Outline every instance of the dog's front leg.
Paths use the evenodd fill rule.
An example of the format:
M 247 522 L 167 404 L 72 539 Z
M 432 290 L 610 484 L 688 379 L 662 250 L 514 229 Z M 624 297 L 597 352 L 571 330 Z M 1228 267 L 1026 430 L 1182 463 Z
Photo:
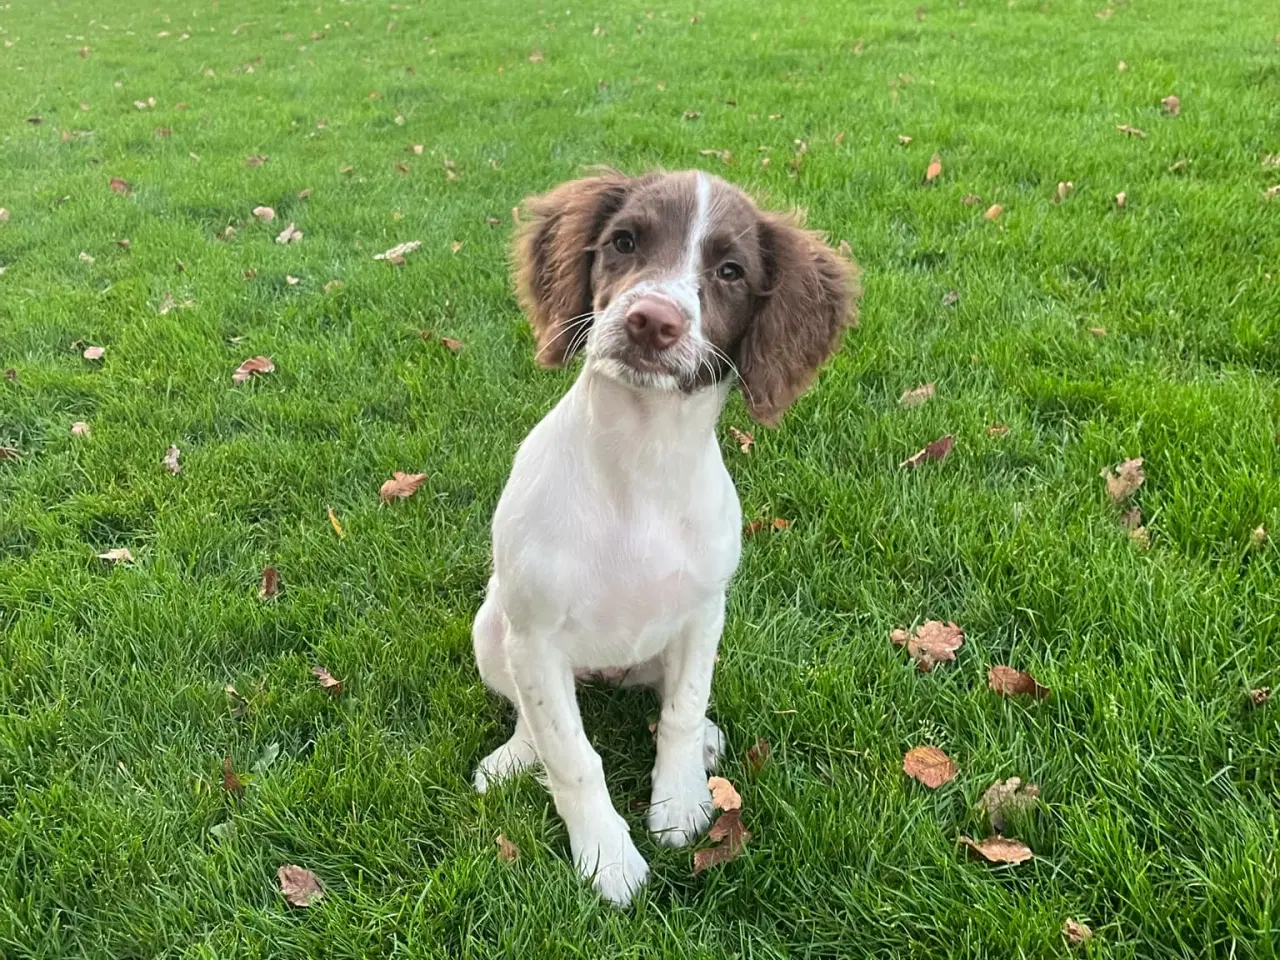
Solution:
M 590 880 L 602 896 L 619 906 L 625 906 L 647 877 L 649 867 L 632 842 L 627 825 L 611 804 L 603 774 L 602 762 L 585 735 L 575 694 L 572 664 L 548 637 L 510 635 L 507 650 L 509 669 L 517 687 L 521 717 L 526 718 L 548 778 L 555 805 L 568 830 L 574 860 L 581 874 Z
M 657 734 L 657 756 L 653 774 L 649 826 L 658 841 L 669 846 L 682 846 L 695 840 L 708 826 L 712 809 L 706 774 L 708 727 L 706 715 L 717 648 L 724 621 L 724 598 L 720 598 L 693 616 L 679 636 L 674 639 L 663 654 L 662 706 Z

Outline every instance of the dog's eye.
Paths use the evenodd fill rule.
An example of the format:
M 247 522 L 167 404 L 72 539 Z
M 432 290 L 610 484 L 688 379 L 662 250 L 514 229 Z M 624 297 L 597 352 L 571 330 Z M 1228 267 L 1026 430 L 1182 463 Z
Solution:
M 614 236 L 612 240 L 612 244 L 616 251 L 622 254 L 631 254 L 635 252 L 635 241 L 632 234 L 625 231 L 621 231 Z
M 727 282 L 731 282 L 739 280 L 743 278 L 744 274 L 743 268 L 738 264 L 733 262 L 725 262 L 718 267 L 716 275 L 720 279 Z

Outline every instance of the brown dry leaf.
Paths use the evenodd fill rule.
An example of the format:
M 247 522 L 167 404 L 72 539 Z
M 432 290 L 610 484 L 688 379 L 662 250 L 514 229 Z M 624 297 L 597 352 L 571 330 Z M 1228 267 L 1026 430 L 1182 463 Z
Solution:
M 457 240 L 451 242 L 450 247 L 452 253 L 456 255 L 462 248 L 464 244 L 464 241 L 455 241 Z
M 343 682 L 333 677 L 328 670 L 321 666 L 313 666 L 311 669 L 312 674 L 316 677 L 319 684 L 329 695 L 335 697 L 340 696 L 343 690 Z
M 899 401 L 900 407 L 911 408 L 921 406 L 935 395 L 935 384 L 930 382 L 904 392 Z
M 686 109 L 682 115 L 683 119 L 689 121 L 697 119 L 701 116 L 700 112 L 690 109 Z
M 98 346 L 89 346 L 84 350 L 82 355 L 84 359 L 92 361 L 102 360 L 105 352 L 105 348 Z
M 1007 435 L 1010 429 L 1007 425 L 999 424 L 995 424 L 987 428 L 987 435 L 993 437 L 1003 437 Z
M 322 899 L 325 895 L 324 886 L 318 877 L 310 871 L 295 865 L 283 865 L 278 870 L 277 875 L 282 895 L 290 905 L 302 908 L 308 907 Z
M 223 771 L 223 787 L 225 791 L 234 795 L 238 795 L 242 793 L 245 788 L 233 768 L 231 758 L 228 754 L 224 756 Z
M 441 344 L 455 354 L 459 354 L 465 349 L 465 345 L 459 340 L 442 336 L 439 339 Z
M 355 172 L 354 166 L 350 165 L 344 165 L 339 168 L 340 174 L 349 176 Z
M 988 681 L 990 689 L 1003 696 L 1029 695 L 1037 699 L 1043 699 L 1051 693 L 1050 689 L 1042 686 L 1029 674 L 1004 665 L 996 665 L 988 669 Z
M 110 189 L 115 192 L 126 195 L 132 193 L 132 186 L 124 180 L 119 178 L 110 178 L 109 183 Z
M 95 258 L 83 250 L 79 255 L 79 261 L 90 264 L 95 263 Z
M 1024 844 L 1019 841 L 996 835 L 979 842 L 963 836 L 958 839 L 987 861 L 993 863 L 1019 864 L 1033 858 L 1032 851 Z
M 999 218 L 1004 213 L 1004 207 L 1000 204 L 993 204 L 985 211 L 984 218 L 988 221 L 993 221 Z
M 1127 530 L 1135 530 L 1142 526 L 1143 520 L 1141 510 L 1138 506 L 1133 506 L 1122 513 L 1120 519 L 1122 527 Z
M 1171 116 L 1177 116 L 1180 112 L 1180 98 L 1175 95 L 1170 95 L 1162 98 L 1161 103 L 1165 114 Z
M 392 478 L 383 483 L 380 489 L 380 497 L 383 503 L 389 503 L 396 499 L 405 499 L 415 494 L 427 477 L 426 473 L 414 474 L 407 474 L 400 471 L 395 471 Z
M 940 749 L 930 746 L 919 746 L 909 750 L 904 757 L 903 766 L 904 772 L 930 789 L 936 789 L 955 778 L 959 772 L 956 764 Z
M 135 560 L 128 548 L 114 548 L 103 553 L 97 554 L 98 558 L 113 563 L 131 563 Z
M 332 528 L 337 536 L 342 540 L 345 536 L 345 532 L 337 517 L 333 509 L 330 505 L 327 509 L 327 515 Z
M 960 293 L 956 290 L 951 290 L 942 296 L 941 303 L 943 307 L 949 307 L 954 305 L 960 301 Z
M 1127 193 L 1123 191 L 1116 193 L 1114 199 L 1115 203 L 1118 208 L 1125 208 L 1127 201 Z
M 713 866 L 733 861 L 740 856 L 746 843 L 751 839 L 751 835 L 742 823 L 740 809 L 735 809 L 723 812 L 708 831 L 708 838 L 717 842 L 715 846 L 695 851 L 693 859 L 693 871 L 695 875 L 700 873 Z
M 179 462 L 180 450 L 176 445 L 171 445 L 168 449 L 163 459 L 163 464 L 168 471 L 175 475 L 180 474 L 183 468 Z
M 739 445 L 741 452 L 745 455 L 749 455 L 755 442 L 754 437 L 750 432 L 744 431 L 730 425 L 729 432 L 735 442 Z
M 395 265 L 403 265 L 407 254 L 412 252 L 421 246 L 422 241 L 416 240 L 399 244 L 381 254 L 374 254 L 373 260 L 385 260 Z
M 1129 531 L 1129 537 L 1143 550 L 1149 549 L 1151 544 L 1150 535 L 1146 528 L 1142 526 L 1138 526 Z
M 898 466 L 909 469 L 913 469 L 926 462 L 943 460 L 951 451 L 954 441 L 954 435 L 947 435 L 930 443 L 924 448 L 902 462 Z
M 153 135 L 159 138 L 166 139 L 170 138 L 172 136 L 172 132 L 171 128 L 163 127 L 158 127 L 153 130 Z
M 1068 918 L 1064 923 L 1062 932 L 1068 943 L 1074 947 L 1090 941 L 1093 937 L 1093 932 L 1088 926 L 1081 922 Z
M 19 459 L 21 455 L 19 451 L 15 448 L 6 446 L 0 446 L 0 462 Z
M 787 529 L 791 526 L 791 521 L 780 517 L 773 520 L 771 526 L 774 531 L 781 531 Z
M 261 585 L 258 595 L 260 599 L 265 600 L 273 598 L 278 594 L 280 585 L 280 575 L 277 569 L 273 566 L 265 566 L 262 572 Z
M 751 521 L 744 526 L 743 533 L 744 536 L 753 536 L 762 530 L 765 525 L 765 520 L 758 518 Z
M 0 207 L 0 222 L 8 222 L 10 218 L 10 213 L 6 208 Z
M 1264 191 L 1264 199 L 1271 200 L 1280 195 L 1280 184 L 1278 184 L 1268 188 Z
M 535 49 L 529 54 L 528 58 L 529 62 L 537 64 L 543 62 L 544 58 L 542 51 Z
M 1107 331 L 1105 327 L 1097 326 L 1092 327 L 1088 327 L 1087 331 L 1094 336 L 1100 338 L 1107 336 Z
M 1170 173 L 1180 173 L 1189 168 L 1191 161 L 1185 159 L 1181 159 L 1176 161 L 1168 167 Z
M 1260 525 L 1251 532 L 1250 543 L 1254 549 L 1260 549 L 1268 542 L 1269 538 L 1268 532 L 1264 525 Z
M 267 162 L 268 157 L 261 155 L 252 155 L 245 158 L 245 165 L 252 168 L 262 167 Z
M 71 434 L 74 436 L 80 436 L 89 437 L 92 433 L 90 425 L 86 422 L 82 421 L 76 421 L 71 426 Z
M 963 646 L 965 638 L 964 631 L 954 623 L 929 620 L 917 627 L 913 635 L 902 629 L 891 631 L 891 640 L 897 645 L 906 645 L 908 652 L 916 661 L 921 672 L 928 672 L 939 662 L 955 660 L 955 652 Z
M 725 811 L 741 809 L 742 803 L 741 796 L 731 782 L 721 776 L 711 776 L 707 782 L 708 788 L 711 792 L 713 808 Z
M 252 210 L 252 214 L 264 222 L 268 223 L 273 221 L 275 217 L 275 212 L 273 208 L 266 206 L 257 206 Z
M 913 139 L 911 136 L 907 135 L 899 134 L 898 139 L 900 145 L 905 146 L 909 145 Z
M 286 275 L 285 280 L 286 284 L 290 286 L 295 286 L 299 285 L 301 281 L 300 278 L 290 275 Z
M 1139 138 L 1146 138 L 1145 131 L 1127 124 L 1121 124 L 1116 126 L 1117 130 L 1127 135 Z
M 925 178 L 925 182 L 929 183 L 933 181 L 942 174 L 943 167 L 940 155 L 935 153 L 932 157 L 926 171 Z
M 233 381 L 237 383 L 243 383 L 256 375 L 271 373 L 275 370 L 274 364 L 271 359 L 265 356 L 256 356 L 245 360 L 232 374 Z
M 1069 193 L 1073 190 L 1074 186 L 1073 182 L 1059 182 L 1057 186 L 1056 195 L 1056 202 L 1061 203 Z
M 771 752 L 770 744 L 764 738 L 759 738 L 752 747 L 748 749 L 746 756 L 747 761 L 753 773 L 758 776 L 769 757 Z
M 297 199 L 307 199 L 311 197 L 313 192 L 312 188 L 307 188 L 300 190 L 297 194 Z
M 982 202 L 981 198 L 975 194 L 970 193 L 961 198 L 962 204 L 970 206 L 976 206 L 981 204 Z
M 1271 698 L 1271 687 L 1262 687 L 1250 690 L 1249 694 L 1249 698 L 1253 706 L 1262 706 L 1269 702 Z
M 1143 469 L 1143 458 L 1139 457 L 1119 463 L 1114 469 L 1104 468 L 1099 475 L 1105 480 L 1108 493 L 1114 503 L 1119 504 L 1123 502 L 1135 493 L 1145 480 Z
M 276 237 L 276 243 L 281 244 L 286 244 L 299 242 L 303 238 L 303 233 L 295 228 L 295 224 L 291 223 Z
M 505 837 L 501 832 L 495 839 L 498 849 L 498 855 L 501 860 L 509 863 L 517 860 L 520 854 L 519 848 Z
M 979 813 L 989 818 L 992 830 L 999 834 L 1003 832 L 1006 815 L 1010 817 L 1018 817 L 1034 807 L 1038 801 L 1040 791 L 1038 785 L 1031 783 L 1024 784 L 1019 777 L 1012 777 L 1004 781 L 998 781 L 985 791 L 978 805 Z

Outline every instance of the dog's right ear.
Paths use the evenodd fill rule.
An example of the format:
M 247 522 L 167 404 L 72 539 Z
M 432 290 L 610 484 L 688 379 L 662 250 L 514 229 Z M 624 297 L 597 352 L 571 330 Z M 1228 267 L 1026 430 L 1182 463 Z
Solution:
M 605 171 L 598 175 L 565 183 L 548 193 L 525 200 L 524 208 L 531 218 L 519 229 L 514 248 L 514 278 L 520 301 L 529 318 L 537 344 L 537 361 L 544 366 L 562 366 L 584 342 L 592 320 L 593 302 L 591 279 L 594 246 L 610 217 L 622 207 L 631 180 L 617 171 Z

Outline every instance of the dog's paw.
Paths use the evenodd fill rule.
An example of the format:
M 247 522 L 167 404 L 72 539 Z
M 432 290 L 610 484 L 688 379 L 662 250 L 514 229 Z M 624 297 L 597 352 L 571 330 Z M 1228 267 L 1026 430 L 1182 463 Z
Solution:
M 703 757 L 704 767 L 707 772 L 715 771 L 721 757 L 725 753 L 727 742 L 724 734 L 716 724 L 708 718 L 705 720 Z
M 696 840 L 709 827 L 712 810 L 712 802 L 704 771 L 697 770 L 674 780 L 668 778 L 655 776 L 651 803 L 648 814 L 649 828 L 655 839 L 663 845 L 677 847 L 688 845 Z
M 615 815 L 614 822 L 593 827 L 586 831 L 586 836 L 570 837 L 575 861 L 581 875 L 590 881 L 599 894 L 615 906 L 626 907 L 634 895 L 647 880 L 649 870 L 648 865 L 633 843 L 624 821 Z
M 478 766 L 474 775 L 474 785 L 477 792 L 483 794 L 492 786 L 536 764 L 538 760 L 537 751 L 533 744 L 523 737 L 513 737 L 483 759 Z

